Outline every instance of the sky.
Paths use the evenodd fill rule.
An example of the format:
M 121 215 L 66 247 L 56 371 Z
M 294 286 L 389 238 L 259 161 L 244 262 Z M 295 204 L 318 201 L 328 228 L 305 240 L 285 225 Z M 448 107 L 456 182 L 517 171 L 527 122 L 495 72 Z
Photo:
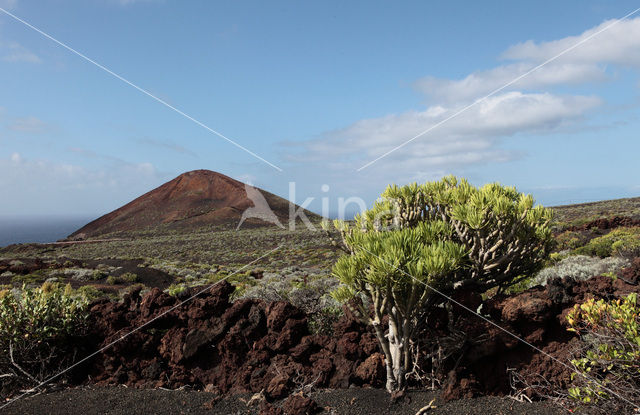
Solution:
M 391 183 L 436 180 L 449 173 L 465 177 L 478 186 L 492 181 L 515 186 L 548 206 L 640 195 L 639 139 L 640 77 L 640 11 L 622 20 L 639 6 L 638 1 L 565 1 L 509 2 L 339 1 L 305 2 L 134 0 L 0 0 L 1 8 L 91 60 L 94 64 L 2 11 L 0 19 L 0 216 L 33 215 L 102 215 L 188 170 L 211 169 L 293 200 L 290 182 L 295 182 L 295 203 L 314 198 L 307 206 L 319 212 L 322 197 L 336 213 L 338 198 L 362 198 L 369 205 Z

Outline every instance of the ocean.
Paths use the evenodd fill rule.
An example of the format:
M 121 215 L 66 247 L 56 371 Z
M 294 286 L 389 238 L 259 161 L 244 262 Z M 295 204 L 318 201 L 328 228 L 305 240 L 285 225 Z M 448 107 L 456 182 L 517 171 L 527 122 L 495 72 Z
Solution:
M 0 247 L 12 244 L 19 243 L 38 242 L 40 243 L 53 242 L 66 237 L 95 218 L 96 217 L 76 216 L 72 217 L 64 216 L 51 216 L 47 217 L 39 216 L 0 216 Z

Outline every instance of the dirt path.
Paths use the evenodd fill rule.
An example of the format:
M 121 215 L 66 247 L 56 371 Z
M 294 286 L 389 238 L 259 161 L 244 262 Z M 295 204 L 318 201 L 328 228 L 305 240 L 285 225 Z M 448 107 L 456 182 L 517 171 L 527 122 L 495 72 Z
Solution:
M 145 390 L 117 387 L 88 388 L 84 387 L 59 391 L 23 398 L 13 403 L 0 412 L 13 415 L 42 414 L 56 415 L 91 414 L 117 415 L 144 414 L 172 415 L 181 414 L 219 414 L 223 415 L 240 414 L 258 414 L 258 407 L 248 408 L 246 402 L 250 395 L 237 395 L 224 398 L 213 405 L 208 404 L 216 395 L 204 392 L 192 391 Z M 388 394 L 384 390 L 351 388 L 343 390 L 328 390 L 313 392 L 312 397 L 324 409 L 323 414 L 347 414 L 351 415 L 392 414 L 413 415 L 438 395 L 434 392 L 410 392 L 408 400 L 394 404 L 390 402 Z M 479 399 L 461 400 L 445 403 L 435 401 L 437 408 L 426 411 L 426 415 L 505 414 L 550 415 L 559 415 L 566 412 L 548 403 L 521 403 L 509 398 L 484 397 Z

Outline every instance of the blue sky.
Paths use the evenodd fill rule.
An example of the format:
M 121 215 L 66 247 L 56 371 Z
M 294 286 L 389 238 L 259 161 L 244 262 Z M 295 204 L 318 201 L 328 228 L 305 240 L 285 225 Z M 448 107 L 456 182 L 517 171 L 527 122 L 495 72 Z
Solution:
M 635 1 L 441 2 L 302 2 L 131 0 L 0 0 L 0 6 L 283 169 L 277 170 L 232 145 L 10 17 L 0 12 L 0 191 L 0 215 L 102 215 L 183 172 L 200 168 L 214 170 L 288 197 L 289 182 L 296 181 L 296 202 L 315 196 L 310 207 L 320 211 L 319 198 L 330 196 L 333 211 L 338 197 L 360 197 L 371 203 L 388 183 L 432 180 L 451 173 L 467 177 L 475 184 L 497 181 L 533 194 L 538 201 L 551 205 L 640 195 L 638 120 L 640 81 L 640 13 L 615 23 L 640 5 Z M 361 171 L 357 169 L 614 22 L 610 28 Z M 320 191 L 323 184 L 331 186 L 328 194 Z

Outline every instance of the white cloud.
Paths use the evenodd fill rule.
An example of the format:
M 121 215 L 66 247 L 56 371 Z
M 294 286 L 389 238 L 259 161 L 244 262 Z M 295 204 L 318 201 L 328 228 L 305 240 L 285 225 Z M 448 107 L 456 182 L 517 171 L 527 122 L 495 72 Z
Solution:
M 466 102 L 481 98 L 523 75 L 535 67 L 535 63 L 516 63 L 501 66 L 485 71 L 475 72 L 460 80 L 451 80 L 432 77 L 426 77 L 419 80 L 414 84 L 415 88 L 435 101 L 446 102 Z M 523 77 L 503 90 L 533 90 L 549 86 L 564 84 L 579 84 L 596 81 L 602 81 L 606 79 L 605 66 L 596 64 L 550 63 Z
M 457 166 L 467 166 L 480 163 L 506 161 L 517 155 L 496 147 L 500 139 L 518 134 L 537 133 L 553 131 L 578 119 L 601 103 L 600 98 L 584 96 L 560 96 L 547 93 L 532 93 L 510 92 L 491 97 L 379 161 L 376 167 L 377 172 L 423 171 L 427 172 L 447 170 Z M 346 128 L 328 133 L 317 139 L 304 143 L 302 152 L 289 153 L 290 160 L 300 162 L 318 162 L 333 169 L 352 172 L 363 164 L 383 154 L 451 116 L 460 109 L 456 106 L 437 106 L 421 111 L 415 111 L 359 121 Z
M 548 42 L 539 42 L 528 41 L 509 47 L 500 58 L 517 61 L 487 70 L 474 72 L 462 79 L 454 80 L 428 77 L 418 80 L 415 84 L 416 89 L 428 96 L 431 100 L 449 102 L 472 101 L 503 87 L 542 63 L 554 57 L 579 43 L 584 42 L 551 62 L 539 68 L 510 85 L 504 90 L 520 90 L 533 91 L 557 85 L 573 85 L 603 81 L 608 78 L 607 69 L 613 65 L 640 67 L 640 18 L 621 21 L 609 20 L 576 36 L 571 36 Z
M 64 213 L 81 214 L 105 213 L 116 208 L 162 183 L 164 180 L 151 163 L 123 163 L 106 167 L 87 168 L 77 165 L 46 160 L 30 160 L 17 153 L 13 153 L 7 158 L 0 158 L 0 192 L 6 196 L 0 208 L 0 214 L 14 214 L 18 212 L 25 214 L 57 214 Z
M 31 63 L 38 64 L 42 62 L 39 56 L 29 50 L 17 42 L 12 41 L 10 42 L 6 42 L 1 45 L 3 52 L 2 60 L 6 62 L 16 63 L 21 62 Z
M 609 20 L 578 35 L 547 42 L 535 42 L 530 40 L 513 46 L 503 53 L 502 57 L 506 59 L 525 60 L 540 62 L 545 61 L 613 24 L 616 24 L 586 41 L 558 59 L 562 62 L 570 62 L 576 64 L 585 64 L 608 63 L 631 66 L 640 67 L 640 17 L 623 21 Z

